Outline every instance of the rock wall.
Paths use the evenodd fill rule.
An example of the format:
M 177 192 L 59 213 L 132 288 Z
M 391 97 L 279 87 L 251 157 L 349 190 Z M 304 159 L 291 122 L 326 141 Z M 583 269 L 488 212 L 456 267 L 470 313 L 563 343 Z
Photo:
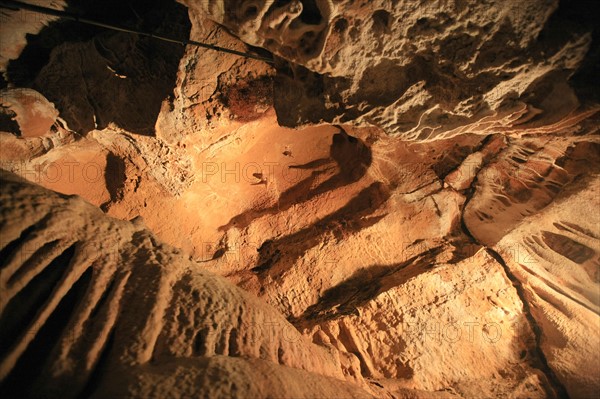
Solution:
M 578 6 L 550 1 L 429 3 L 336 1 L 188 1 L 191 39 L 247 52 L 274 53 L 275 65 L 190 46 L 175 50 L 124 35 L 90 31 L 76 43 L 52 40 L 46 64 L 24 68 L 26 79 L 15 79 L 15 68 L 28 66 L 27 55 L 9 63 L 6 86 L 1 90 L 0 167 L 24 178 L 2 171 L 0 219 L 0 381 L 6 396 L 183 397 L 202 395 L 209 397 L 590 397 L 600 389 L 595 351 L 598 346 L 600 245 L 598 229 L 599 113 L 594 101 L 595 34 Z M 175 10 L 181 24 L 165 25 L 166 16 L 154 20 L 151 3 L 146 17 L 171 32 L 187 31 L 181 5 L 163 3 L 159 6 Z M 31 54 L 40 39 L 71 34 L 62 24 L 50 24 L 21 54 Z M 164 51 L 169 61 L 149 56 Z
M 247 43 L 266 48 L 279 58 L 275 88 L 275 105 L 280 123 L 287 126 L 327 123 L 349 123 L 378 126 L 388 133 L 409 140 L 426 141 L 453 136 L 465 132 L 485 133 L 501 130 L 527 131 L 540 125 L 552 123 L 579 109 L 580 103 L 567 82 L 584 60 L 591 43 L 592 27 L 579 26 L 557 12 L 558 0 L 534 0 L 522 2 L 488 1 L 452 1 L 448 2 L 380 1 L 371 2 L 318 0 L 300 1 L 217 0 L 204 2 L 184 2 L 193 14 L 204 15 L 225 26 Z M 586 4 L 577 11 L 584 15 L 590 11 Z M 577 7 L 566 3 L 562 8 Z
M 360 398 L 372 396 L 343 380 L 364 385 L 355 356 L 312 344 L 272 308 L 219 277 L 212 275 L 179 251 L 161 243 L 137 220 L 133 223 L 108 218 L 98 209 L 78 198 L 55 194 L 26 182 L 14 175 L 2 172 L 2 204 L 12 204 L 2 208 L 2 297 L 2 360 L 0 367 L 3 397 L 24 397 L 130 396 L 137 397 L 160 396 L 162 391 L 172 397 L 212 393 L 217 396 L 245 397 L 249 395 L 306 397 L 314 395 Z M 187 382 L 180 384 L 179 374 L 184 375 Z

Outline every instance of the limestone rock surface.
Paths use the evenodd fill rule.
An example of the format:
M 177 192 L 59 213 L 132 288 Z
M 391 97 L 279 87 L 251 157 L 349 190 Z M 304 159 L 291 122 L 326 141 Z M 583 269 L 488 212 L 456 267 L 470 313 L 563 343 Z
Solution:
M 9 61 L 1 93 L 0 136 L 0 366 L 1 394 L 14 397 L 169 397 L 302 398 L 343 397 L 418 398 L 593 397 L 600 389 L 597 349 L 600 345 L 600 185 L 600 116 L 597 98 L 597 36 L 579 4 L 551 0 L 414 2 L 404 1 L 180 1 L 122 11 L 128 22 L 235 50 L 275 57 L 274 65 L 193 46 L 174 48 L 126 34 L 93 30 L 77 32 L 61 22 L 23 27 L 13 39 L 24 45 L 24 31 L 39 32 L 22 51 L 0 53 Z M 48 59 L 36 67 L 28 57 L 40 41 L 48 44 Z
M 247 43 L 267 49 L 282 60 L 276 64 L 275 103 L 279 122 L 286 126 L 328 123 L 349 123 L 378 126 L 388 133 L 409 140 L 427 141 L 469 132 L 484 134 L 491 131 L 528 131 L 559 120 L 573 112 L 580 112 L 580 100 L 567 82 L 583 62 L 592 42 L 591 20 L 579 27 L 556 11 L 559 6 L 558 0 L 535 0 L 520 2 L 490 1 L 452 1 L 448 2 L 412 1 L 297 0 L 289 1 L 219 0 L 200 2 L 182 0 L 189 8 L 192 15 L 203 15 L 225 26 Z M 588 5 L 566 5 L 562 8 L 575 7 L 582 16 L 590 12 Z
M 312 396 L 372 397 L 365 390 L 350 383 L 365 385 L 353 355 L 311 343 L 272 308 L 220 278 L 209 273 L 178 250 L 160 243 L 139 219 L 131 223 L 110 218 L 78 197 L 55 194 L 2 171 L 2 203 L 14 205 L 2 208 L 2 272 L 1 276 L 2 358 L 0 369 L 3 394 L 13 396 L 74 397 L 78 396 L 179 397 L 199 394 L 241 397 L 250 395 L 307 397 Z M 189 382 L 180 385 L 181 378 Z

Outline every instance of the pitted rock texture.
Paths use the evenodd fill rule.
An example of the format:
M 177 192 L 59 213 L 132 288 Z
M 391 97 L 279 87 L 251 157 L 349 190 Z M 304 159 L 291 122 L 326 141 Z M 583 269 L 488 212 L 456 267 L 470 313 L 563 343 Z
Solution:
M 31 179 L 31 171 L 52 159 L 83 160 L 90 154 L 104 153 L 106 167 L 102 181 L 70 184 L 65 177 L 58 181 L 41 180 L 42 184 L 70 194 L 70 187 L 80 187 L 80 194 L 122 219 L 141 213 L 158 236 L 191 250 L 197 268 L 221 275 L 274 306 L 275 324 L 285 326 L 280 339 L 287 340 L 296 329 L 316 344 L 337 349 L 342 360 L 334 367 L 353 381 L 364 379 L 376 395 L 430 397 L 435 393 L 464 397 L 491 396 L 555 397 L 567 393 L 576 398 L 597 389 L 598 373 L 587 351 L 600 344 L 595 326 L 598 319 L 598 262 L 597 205 L 597 119 L 590 118 L 571 131 L 509 139 L 502 135 L 468 135 L 427 143 L 408 143 L 375 130 L 337 126 L 293 132 L 275 126 L 271 117 L 239 127 L 199 156 L 153 138 L 99 130 L 84 139 L 61 145 L 15 169 Z M 166 392 L 149 381 L 164 380 L 167 387 L 181 375 L 191 376 L 210 369 L 214 380 L 225 381 L 249 368 L 264 370 L 261 362 L 236 366 L 230 371 L 215 358 L 196 367 L 187 366 L 190 356 L 237 355 L 242 351 L 236 338 L 252 334 L 252 323 L 225 322 L 214 327 L 201 320 L 220 320 L 214 304 L 193 293 L 205 283 L 187 277 L 168 284 L 175 290 L 161 328 L 170 332 L 155 345 L 173 352 L 178 360 L 165 360 L 177 370 L 150 367 L 132 370 L 144 390 L 131 392 Z M 165 183 L 175 181 L 176 169 L 151 167 L 149 155 L 162 154 L 173 162 L 189 160 L 200 167 L 191 184 L 168 193 Z M 276 159 L 277 153 L 286 169 L 260 164 L 266 182 L 253 175 L 257 162 Z M 175 390 L 184 397 L 207 376 Z M 267 396 L 260 383 L 251 383 L 246 391 Z M 86 230 L 100 214 L 74 224 Z M 232 317 L 249 312 L 246 298 Z M 236 165 L 253 165 L 247 173 L 234 174 Z M 48 231 L 40 234 L 40 247 L 47 244 Z M 18 252 L 28 258 L 32 251 L 23 247 Z M 197 213 L 199 204 L 215 211 Z M 288 361 L 302 355 L 291 349 Z M 204 384 L 202 390 L 210 393 L 214 387 Z M 142 257 L 155 257 L 151 249 Z M 347 388 L 337 387 L 338 397 Z M 124 312 L 123 321 L 134 316 Z
M 74 99 L 87 93 L 82 110 L 100 95 L 96 115 L 137 115 L 121 95 L 110 96 L 115 85 L 99 86 L 97 81 L 120 82 L 145 73 L 146 54 L 159 50 L 149 40 L 124 61 L 135 73 L 122 75 L 113 62 L 85 63 L 65 75 L 83 53 L 93 57 L 102 49 L 133 48 L 127 35 L 103 35 L 77 43 L 56 43 L 48 63 L 31 80 L 50 84 L 37 90 L 10 86 L 1 92 L 6 105 L 0 136 L 0 166 L 59 195 L 2 172 L 0 217 L 2 388 L 15 396 L 148 397 L 379 397 L 384 398 L 591 397 L 600 390 L 599 348 L 600 227 L 598 107 L 581 95 L 582 81 L 594 92 L 589 29 L 568 23 L 555 2 L 415 4 L 406 2 L 228 2 L 189 2 L 190 38 L 240 51 L 259 52 L 233 36 L 276 53 L 276 66 L 188 45 L 178 65 L 172 96 L 165 93 L 151 134 L 152 123 L 125 125 L 105 116 L 94 124 L 92 114 L 78 134 L 68 121 Z M 382 126 L 358 127 L 349 123 L 292 129 L 283 127 L 345 120 Z M 85 91 L 51 76 L 94 84 Z
M 279 122 L 286 126 L 300 126 L 309 124 L 350 122 L 381 127 L 389 134 L 412 140 L 424 141 L 453 136 L 465 131 L 486 132 L 519 126 L 520 130 L 554 122 L 579 108 L 579 101 L 567 82 L 583 61 L 591 44 L 591 30 L 551 16 L 558 6 L 558 0 L 534 0 L 522 2 L 486 1 L 417 2 L 411 1 L 335 1 L 321 0 L 299 1 L 216 0 L 204 2 L 183 1 L 193 15 L 202 14 L 227 27 L 247 43 L 265 48 L 283 59 L 277 66 L 275 101 Z

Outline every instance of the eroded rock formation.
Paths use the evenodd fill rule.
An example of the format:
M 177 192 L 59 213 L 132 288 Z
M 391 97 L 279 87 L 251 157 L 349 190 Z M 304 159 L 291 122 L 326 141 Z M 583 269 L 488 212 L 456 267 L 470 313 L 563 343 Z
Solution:
M 221 0 L 204 2 L 182 1 L 194 12 L 201 13 L 229 28 L 245 42 L 268 49 L 283 59 L 276 78 L 275 103 L 279 122 L 287 126 L 300 126 L 308 124 L 351 122 L 381 127 L 389 134 L 420 141 L 449 137 L 465 132 L 487 133 L 519 126 L 520 132 L 562 119 L 579 108 L 579 101 L 566 83 L 584 59 L 591 42 L 591 32 L 559 17 L 549 18 L 558 7 L 558 0 L 514 2 L 494 1 L 453 1 L 440 3 L 427 1 L 332 1 L 328 0 L 294 1 Z M 584 4 L 581 13 L 589 12 Z
M 18 212 L 2 212 L 2 283 L 2 362 L 0 369 L 5 394 L 52 397 L 74 397 L 81 393 L 98 397 L 129 395 L 140 397 L 161 396 L 160 392 L 184 396 L 213 391 L 220 396 L 343 395 L 350 397 L 370 397 L 360 389 L 340 382 L 345 378 L 362 383 L 356 359 L 352 355 L 312 344 L 288 323 L 278 312 L 222 279 L 212 275 L 179 251 L 159 243 L 140 221 L 130 223 L 108 218 L 99 210 L 77 197 L 67 197 L 47 191 L 2 172 L 2 203 L 21 204 Z M 267 380 L 272 372 L 282 383 L 273 384 Z M 182 385 L 178 374 L 183 374 L 188 382 Z
M 43 30 L 38 19 L 11 34 L 15 49 L 1 53 L 9 62 L 1 95 L 0 154 L 2 207 L 0 213 L 0 328 L 2 393 L 18 397 L 331 397 L 427 398 L 434 397 L 592 397 L 600 388 L 597 349 L 600 345 L 599 117 L 592 72 L 599 49 L 580 7 L 554 1 L 497 2 L 275 1 L 247 1 L 181 1 L 188 7 L 189 23 L 175 2 L 152 2 L 141 16 L 134 1 L 118 18 L 177 35 L 246 52 L 269 51 L 275 56 L 275 65 L 191 46 L 183 50 L 126 34 L 90 30 L 74 36 L 73 25 L 52 24 Z M 48 59 L 38 66 L 28 56 L 44 37 Z M 41 32 L 24 48 L 24 32 Z M 99 12 L 91 2 L 81 2 L 84 10 Z

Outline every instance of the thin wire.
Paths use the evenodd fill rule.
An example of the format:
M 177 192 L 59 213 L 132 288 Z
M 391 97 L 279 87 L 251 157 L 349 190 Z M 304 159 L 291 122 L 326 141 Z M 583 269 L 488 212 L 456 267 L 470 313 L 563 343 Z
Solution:
M 54 9 L 11 0 L 0 0 L 0 8 L 10 9 L 15 11 L 24 10 L 42 14 L 54 16 L 86 24 L 103 28 L 122 32 L 135 34 L 185 46 L 186 45 L 191 45 L 248 58 L 259 60 L 271 64 L 275 62 L 271 59 L 214 45 L 191 40 L 181 40 L 167 37 L 147 32 L 139 31 L 126 27 L 104 23 L 80 17 L 78 15 Z

